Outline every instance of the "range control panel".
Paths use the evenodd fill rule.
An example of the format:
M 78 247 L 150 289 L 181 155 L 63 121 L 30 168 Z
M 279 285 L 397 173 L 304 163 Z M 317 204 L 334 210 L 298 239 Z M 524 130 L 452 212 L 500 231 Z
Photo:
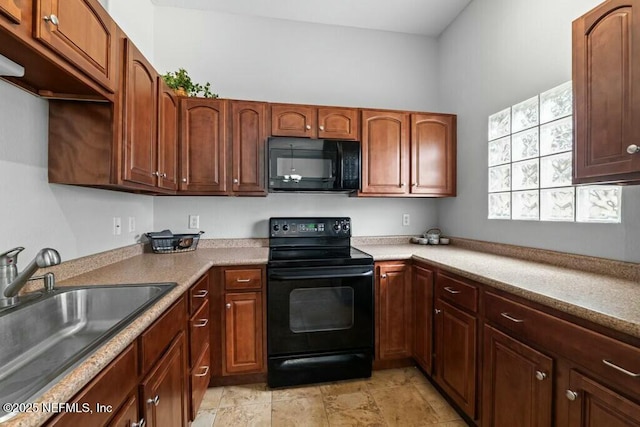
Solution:
M 270 234 L 271 237 L 327 237 L 325 236 L 347 237 L 351 237 L 351 219 L 346 217 L 315 218 L 298 217 L 294 218 L 270 218 L 269 222 Z

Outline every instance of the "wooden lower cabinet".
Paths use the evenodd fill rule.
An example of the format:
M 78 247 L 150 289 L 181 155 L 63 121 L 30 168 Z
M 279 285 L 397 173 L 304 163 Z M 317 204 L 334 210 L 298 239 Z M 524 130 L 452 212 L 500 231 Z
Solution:
M 186 417 L 187 409 L 185 381 L 186 377 L 186 345 L 184 332 L 183 331 L 174 339 L 169 349 L 143 381 L 140 386 L 140 393 L 142 404 L 142 413 L 148 427 L 165 427 L 185 426 L 187 422 Z
M 232 292 L 225 295 L 225 330 L 224 338 L 225 354 L 224 374 L 228 375 L 241 373 L 260 372 L 264 370 L 263 343 L 263 321 L 262 292 Z
M 109 423 L 109 427 L 144 427 L 144 425 L 141 421 L 139 414 L 139 402 L 137 397 L 137 393 L 132 393 L 124 404 Z
M 569 427 L 623 427 L 640 426 L 640 404 L 632 402 L 614 391 L 607 386 L 592 379 L 576 370 L 571 370 L 569 374 L 569 388 L 565 393 L 565 398 L 569 400 Z
M 475 419 L 476 414 L 477 356 L 477 320 L 475 316 L 453 306 L 441 299 L 436 299 L 435 306 L 435 369 L 434 378 L 436 382 L 459 406 L 470 418 Z
M 376 262 L 375 297 L 376 340 L 375 351 L 376 360 L 381 361 L 408 358 L 412 358 L 412 349 L 413 337 L 411 267 L 408 262 Z
M 483 366 L 482 427 L 547 427 L 552 425 L 553 386 L 554 363 L 553 359 L 488 325 L 484 325 L 483 337 L 484 355 Z
M 418 364 L 429 376 L 432 372 L 433 332 L 433 298 L 434 272 L 425 266 L 419 265 L 413 266 L 413 291 L 414 313 L 414 336 L 413 357 Z

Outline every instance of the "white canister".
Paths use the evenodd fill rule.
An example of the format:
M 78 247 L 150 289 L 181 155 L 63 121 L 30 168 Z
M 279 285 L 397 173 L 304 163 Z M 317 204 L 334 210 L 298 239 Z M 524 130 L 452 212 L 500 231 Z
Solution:
M 433 228 L 428 230 L 424 233 L 424 237 L 427 239 L 429 244 L 434 245 L 438 245 L 440 240 L 441 230 L 437 228 Z

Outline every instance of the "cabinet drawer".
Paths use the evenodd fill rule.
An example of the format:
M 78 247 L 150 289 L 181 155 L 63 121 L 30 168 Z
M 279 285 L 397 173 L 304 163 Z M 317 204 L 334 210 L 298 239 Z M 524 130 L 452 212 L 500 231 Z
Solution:
M 209 289 L 209 276 L 210 275 L 206 274 L 201 278 L 190 288 L 189 293 L 189 315 L 193 315 L 204 303 L 208 299 Z
M 106 406 L 110 405 L 114 410 L 122 404 L 136 385 L 138 380 L 137 371 L 137 350 L 135 342 L 126 349 L 74 398 L 71 403 L 89 404 L 93 410 L 92 414 L 80 412 L 70 412 L 62 414 L 47 425 L 57 427 L 68 426 L 73 427 L 83 425 L 104 425 L 112 415 L 111 411 L 100 412 L 95 410 L 98 404 Z M 112 386 L 117 383 L 117 387 Z
M 241 269 L 225 270 L 224 274 L 225 290 L 251 289 L 261 289 L 262 285 L 262 270 L 259 268 L 254 268 L 252 269 Z
M 210 363 L 210 348 L 208 344 L 204 351 L 195 363 L 193 368 L 190 372 L 190 383 L 191 405 L 191 413 L 190 411 L 191 420 L 195 419 L 196 415 L 209 384 L 211 374 Z
M 141 364 L 142 374 L 146 373 L 152 366 L 155 361 L 160 358 L 173 339 L 180 331 L 184 329 L 184 323 L 186 319 L 186 305 L 184 297 L 178 301 L 141 335 L 140 340 Z
M 445 274 L 439 273 L 436 280 L 436 293 L 437 297 L 450 302 L 462 308 L 464 308 L 474 313 L 477 312 L 478 300 L 478 288 L 474 285 L 454 278 Z
M 592 372 L 606 379 L 610 385 L 614 384 L 636 396 L 640 395 L 640 348 L 625 343 L 558 318 L 535 309 L 488 292 L 485 295 L 485 316 L 488 321 L 514 333 L 519 339 L 537 344 L 577 363 Z M 639 374 L 635 378 L 632 374 Z
M 210 325 L 209 324 L 209 304 L 208 300 L 196 313 L 189 321 L 190 337 L 189 341 L 190 347 L 190 362 L 189 366 L 193 367 L 196 366 L 197 359 L 199 358 L 203 349 L 209 342 Z

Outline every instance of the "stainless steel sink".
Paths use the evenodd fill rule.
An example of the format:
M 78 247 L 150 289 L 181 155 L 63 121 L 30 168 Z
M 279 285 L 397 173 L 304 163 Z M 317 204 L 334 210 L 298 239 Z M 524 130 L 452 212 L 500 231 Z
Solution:
M 176 286 L 175 282 L 155 284 L 99 286 L 61 288 L 40 298 L 0 313 L 0 403 L 21 403 L 33 401 L 54 385 L 58 380 L 88 357 L 102 344 L 130 323 L 148 307 Z M 16 415 L 0 409 L 0 422 Z

